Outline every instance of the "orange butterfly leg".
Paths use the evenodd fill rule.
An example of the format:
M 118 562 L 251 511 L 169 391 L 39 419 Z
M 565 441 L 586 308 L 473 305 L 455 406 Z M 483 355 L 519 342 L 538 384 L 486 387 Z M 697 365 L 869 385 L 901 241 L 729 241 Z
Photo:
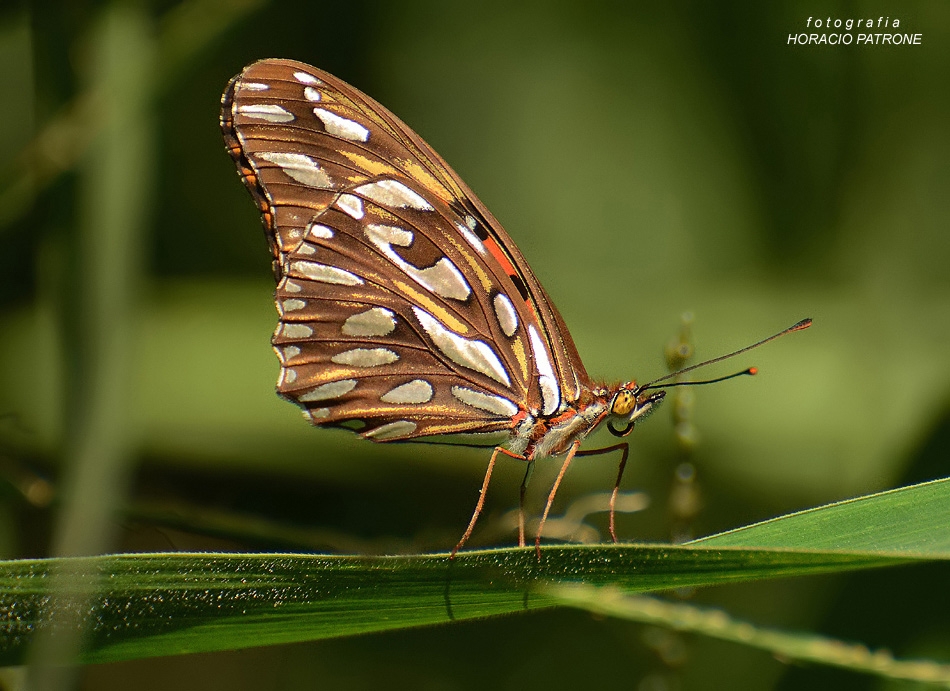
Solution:
M 576 440 L 571 446 L 564 461 L 550 493 L 543 513 L 541 518 L 536 536 L 535 544 L 537 560 L 540 561 L 541 556 L 540 551 L 540 544 L 543 528 L 554 500 L 556 493 L 569 465 L 576 454 L 581 442 Z
M 525 532 L 524 507 L 527 483 L 531 474 L 533 467 L 533 461 L 529 461 L 526 470 L 523 480 L 520 487 L 519 508 L 519 547 L 525 547 L 525 542 L 524 536 Z
M 450 554 L 450 559 L 454 559 L 457 552 L 462 548 L 469 538 L 472 532 L 483 507 L 493 469 L 497 456 L 501 453 L 513 458 L 520 460 L 528 460 L 522 456 L 509 451 L 501 447 L 496 447 L 492 455 L 485 475 L 477 504 L 469 524 L 463 535 Z
M 609 531 L 614 543 L 618 542 L 615 529 L 615 508 L 621 482 L 629 454 L 629 445 L 626 441 L 608 447 L 578 452 L 576 456 L 588 456 L 605 454 L 617 450 L 621 450 L 622 454 L 618 470 L 617 478 L 611 494 L 609 505 Z

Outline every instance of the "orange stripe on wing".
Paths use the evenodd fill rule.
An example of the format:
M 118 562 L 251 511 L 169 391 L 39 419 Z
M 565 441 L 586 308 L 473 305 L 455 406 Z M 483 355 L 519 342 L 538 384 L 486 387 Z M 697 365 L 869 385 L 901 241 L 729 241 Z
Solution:
M 489 237 L 482 242 L 489 252 L 499 263 L 503 269 L 516 285 L 519 282 L 523 284 L 523 281 L 511 262 L 508 256 L 492 237 Z M 522 296 L 532 315 L 536 324 L 540 324 L 540 320 L 536 309 L 534 303 L 530 298 Z

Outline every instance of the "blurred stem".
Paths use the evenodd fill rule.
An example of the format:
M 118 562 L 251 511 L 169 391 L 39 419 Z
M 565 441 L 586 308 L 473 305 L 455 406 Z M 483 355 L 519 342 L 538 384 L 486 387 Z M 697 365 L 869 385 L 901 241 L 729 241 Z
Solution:
M 599 587 L 583 584 L 553 585 L 545 593 L 560 599 L 561 603 L 598 614 L 700 634 L 767 651 L 783 660 L 819 664 L 896 679 L 939 684 L 945 687 L 950 686 L 950 665 L 932 660 L 897 660 L 886 650 L 872 650 L 862 644 L 850 643 L 818 635 L 785 631 L 755 626 L 747 622 L 734 619 L 721 610 L 706 608 L 639 595 L 629 595 L 610 587 Z
M 74 168 L 98 135 L 104 121 L 97 93 L 88 91 L 79 95 L 51 120 L 47 122 L 20 154 L 18 164 L 12 167 L 12 173 L 0 171 L 0 233 L 30 210 L 38 194 L 65 172 Z M 235 24 L 263 6 L 267 0 L 187 0 L 176 5 L 161 19 L 159 36 L 152 49 L 157 51 L 160 58 L 154 72 L 150 96 L 156 101 L 172 90 L 187 67 Z
M 151 117 L 153 97 L 155 40 L 148 15 L 134 3 L 118 3 L 107 8 L 90 42 L 93 49 L 87 97 L 100 105 L 99 129 L 80 164 L 79 205 L 76 251 L 67 285 L 64 333 L 73 358 L 69 366 L 71 394 L 66 401 L 69 422 L 63 482 L 64 494 L 52 551 L 57 556 L 95 555 L 111 549 L 113 514 L 124 493 L 134 442 L 132 400 L 139 277 L 142 272 L 142 249 L 153 182 L 155 129 Z M 69 688 L 72 674 L 68 667 L 56 666 L 56 662 L 73 657 L 81 641 L 81 626 L 66 616 L 52 623 L 37 639 L 28 686 L 39 689 Z M 66 569 L 55 576 L 51 588 L 54 599 L 74 577 Z M 75 611 L 71 606 L 60 611 Z

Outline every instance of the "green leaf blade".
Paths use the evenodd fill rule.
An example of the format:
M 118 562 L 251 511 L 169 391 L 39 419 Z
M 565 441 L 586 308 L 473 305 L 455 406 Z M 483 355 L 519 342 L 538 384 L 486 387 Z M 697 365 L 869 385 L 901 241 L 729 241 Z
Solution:
M 152 554 L 107 556 L 81 559 L 0 562 L 0 663 L 21 663 L 34 632 L 47 626 L 85 625 L 89 638 L 82 659 L 89 663 L 307 641 L 514 613 L 556 605 L 556 601 L 537 589 L 548 583 L 612 584 L 632 593 L 885 565 L 896 560 L 864 555 L 728 549 L 697 549 L 658 545 L 545 547 L 539 564 L 532 549 L 490 550 L 460 554 L 453 562 L 445 555 L 383 557 L 253 554 Z M 55 598 L 49 593 L 57 575 L 61 577 Z
M 21 664 L 37 631 L 58 627 L 82 628 L 87 636 L 82 661 L 103 662 L 322 639 L 514 613 L 561 604 L 550 585 L 610 586 L 627 594 L 850 570 L 950 558 L 950 481 L 935 481 L 809 510 L 680 546 L 632 544 L 543 547 L 540 562 L 531 547 L 463 552 L 451 561 L 447 554 L 380 557 L 297 554 L 208 554 L 164 553 L 0 562 L 0 664 Z
M 748 547 L 834 550 L 946 559 L 950 557 L 950 479 L 940 479 L 928 482 L 864 496 L 784 516 L 694 541 L 688 544 L 696 546 Z

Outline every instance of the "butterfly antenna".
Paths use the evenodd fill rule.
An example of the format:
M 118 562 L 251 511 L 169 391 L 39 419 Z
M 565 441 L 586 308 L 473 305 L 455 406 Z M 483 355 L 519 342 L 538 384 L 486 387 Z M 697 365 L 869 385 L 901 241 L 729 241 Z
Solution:
M 688 372 L 732 358 L 790 333 L 808 328 L 812 323 L 812 319 L 806 318 L 781 331 L 755 343 L 732 352 L 673 372 L 660 377 L 638 388 L 638 393 L 653 388 L 660 388 L 660 383 Z M 675 386 L 694 385 L 714 383 L 745 375 L 755 375 L 757 371 L 753 366 L 748 369 L 718 378 L 699 382 L 677 382 L 664 384 L 661 388 L 667 388 Z

